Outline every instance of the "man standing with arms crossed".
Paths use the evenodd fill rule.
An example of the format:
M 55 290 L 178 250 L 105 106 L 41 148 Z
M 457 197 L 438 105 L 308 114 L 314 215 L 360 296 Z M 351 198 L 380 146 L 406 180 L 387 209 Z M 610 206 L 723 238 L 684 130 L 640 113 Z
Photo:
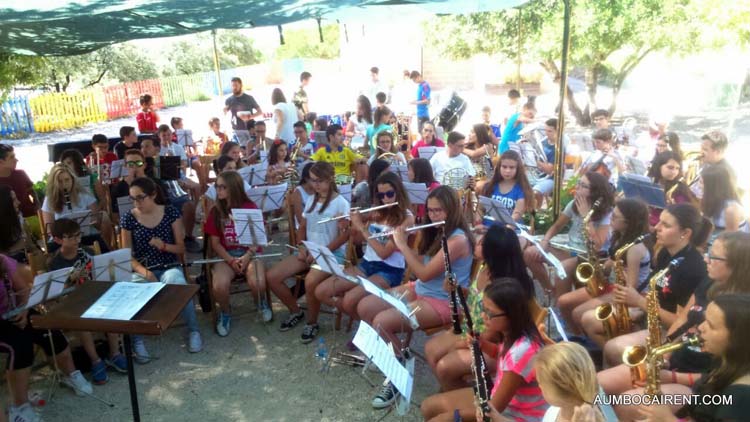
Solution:
M 225 102 L 224 113 L 231 112 L 231 122 L 234 134 L 233 141 L 238 142 L 241 146 L 245 147 L 250 138 L 248 127 L 248 123 L 258 116 L 262 116 L 262 111 L 256 100 L 251 96 L 243 92 L 242 81 L 238 76 L 231 79 L 232 95 L 227 98 Z M 250 112 L 249 115 L 243 113 L 242 118 L 237 114 L 241 112 Z

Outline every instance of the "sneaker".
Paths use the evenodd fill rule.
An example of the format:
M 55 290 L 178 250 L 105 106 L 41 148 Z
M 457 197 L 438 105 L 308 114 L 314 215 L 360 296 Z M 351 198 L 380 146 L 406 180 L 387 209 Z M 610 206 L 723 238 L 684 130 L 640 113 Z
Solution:
M 271 308 L 268 303 L 264 300 L 260 302 L 260 309 L 264 323 L 266 323 L 270 322 L 273 318 L 273 313 Z
M 289 330 L 294 327 L 298 324 L 303 320 L 305 315 L 303 310 L 295 314 L 291 314 L 286 320 L 282 322 L 280 326 L 279 331 L 284 332 Z
M 229 334 L 231 325 L 231 315 L 223 313 L 220 310 L 217 320 L 216 330 L 218 335 L 222 337 L 226 337 Z
M 185 237 L 185 242 L 184 240 L 186 250 L 191 253 L 197 253 L 202 251 L 202 247 L 195 237 L 189 236 L 191 237 Z
M 26 402 L 20 406 L 15 406 L 11 405 L 9 408 L 9 421 L 14 422 L 37 422 L 41 421 L 41 417 L 36 413 L 30 403 Z
M 315 324 L 305 324 L 301 337 L 301 343 L 305 344 L 309 343 L 315 339 L 319 331 L 319 326 L 316 322 Z
M 189 334 L 188 351 L 191 353 L 199 353 L 202 349 L 202 339 L 200 333 L 197 331 L 191 331 Z
M 106 370 L 106 366 L 103 360 L 100 359 L 97 363 L 93 364 L 91 369 L 92 375 L 92 382 L 97 385 L 102 385 L 107 383 L 109 379 Z
M 372 406 L 376 409 L 381 409 L 386 408 L 393 404 L 397 397 L 397 391 L 392 383 L 387 379 L 386 379 L 380 391 L 374 398 L 372 402 Z
M 81 396 L 90 395 L 93 393 L 93 388 L 91 384 L 87 381 L 79 370 L 76 370 L 68 376 L 63 378 L 61 381 L 62 384 L 74 390 L 77 396 Z
M 106 364 L 111 368 L 120 373 L 127 373 L 127 361 L 124 355 L 119 353 L 113 357 L 109 359 L 105 360 Z
M 136 362 L 140 364 L 144 364 L 149 363 L 151 359 L 149 354 L 146 348 L 142 336 L 135 336 L 132 343 L 133 349 L 135 356 L 134 358 Z

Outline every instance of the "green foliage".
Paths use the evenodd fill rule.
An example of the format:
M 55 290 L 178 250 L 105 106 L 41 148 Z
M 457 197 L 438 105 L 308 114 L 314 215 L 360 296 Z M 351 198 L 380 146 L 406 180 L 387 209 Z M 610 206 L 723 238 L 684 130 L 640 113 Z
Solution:
M 280 60 L 298 58 L 312 58 L 333 59 L 338 58 L 340 54 L 339 47 L 339 39 L 340 37 L 338 25 L 326 25 L 322 27 L 324 42 L 320 42 L 319 34 L 317 28 L 313 29 L 283 30 L 285 44 L 278 47 L 275 53 L 275 57 Z
M 213 40 L 210 33 L 196 34 L 193 39 L 176 42 L 169 54 L 169 65 L 162 70 L 165 75 L 192 74 L 214 70 Z M 256 64 L 262 60 L 262 54 L 254 48 L 252 40 L 238 31 L 230 30 L 217 32 L 217 48 L 219 52 L 220 69 L 225 69 Z
M 43 60 L 39 57 L 29 56 L 23 56 L 4 53 L 0 53 L 0 104 L 4 101 L 10 90 L 17 85 L 27 85 L 25 86 L 35 85 L 41 81 L 37 70 Z
M 46 189 L 48 176 L 48 172 L 45 172 L 40 180 L 33 184 L 33 189 L 36 194 L 41 204 L 43 202 L 46 194 Z

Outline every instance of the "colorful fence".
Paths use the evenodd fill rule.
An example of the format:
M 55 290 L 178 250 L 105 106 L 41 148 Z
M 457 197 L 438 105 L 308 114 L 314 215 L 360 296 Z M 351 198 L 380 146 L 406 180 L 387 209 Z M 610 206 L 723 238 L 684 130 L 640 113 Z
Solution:
M 40 95 L 29 100 L 33 118 L 34 129 L 38 132 L 46 132 L 71 128 L 94 122 L 105 121 L 107 117 L 106 109 L 101 89 L 88 89 L 73 94 L 61 93 L 51 93 Z
M 28 98 L 26 97 L 13 97 L 0 104 L 0 136 L 7 137 L 5 136 L 21 135 L 33 132 L 34 128 L 32 116 Z
M 162 108 L 164 105 L 161 82 L 156 79 L 131 82 L 105 87 L 103 88 L 108 120 L 135 114 L 140 110 L 140 95 L 147 93 L 153 97 L 153 104 L 158 108 Z

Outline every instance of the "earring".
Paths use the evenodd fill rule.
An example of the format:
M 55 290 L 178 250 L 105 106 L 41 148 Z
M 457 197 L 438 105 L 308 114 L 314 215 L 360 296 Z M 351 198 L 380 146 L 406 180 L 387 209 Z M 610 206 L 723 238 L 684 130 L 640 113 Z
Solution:
M 684 240 L 685 236 L 683 235 L 679 238 L 682 240 Z

